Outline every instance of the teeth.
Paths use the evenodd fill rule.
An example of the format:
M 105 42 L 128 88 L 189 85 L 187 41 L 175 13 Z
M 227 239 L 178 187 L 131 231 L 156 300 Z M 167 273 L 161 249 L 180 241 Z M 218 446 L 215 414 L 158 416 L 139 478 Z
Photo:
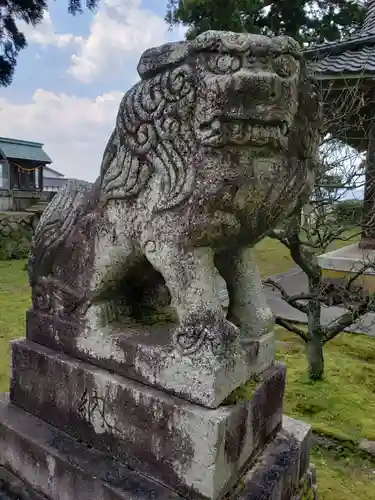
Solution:
M 237 137 L 241 138 L 244 134 L 244 124 L 240 122 L 235 122 L 233 125 L 232 131 L 233 137 L 237 138 Z
M 245 122 L 234 122 L 226 124 L 225 130 L 228 137 L 229 136 L 231 141 L 237 143 L 256 142 L 260 144 L 265 144 L 270 140 L 280 140 L 287 135 L 289 128 L 286 122 L 280 125 L 280 127 L 272 126 L 263 126 L 248 124 L 243 123 Z
M 281 133 L 283 136 L 287 135 L 287 134 L 289 130 L 288 124 L 285 122 L 283 122 L 280 128 L 281 129 Z
M 221 125 L 220 121 L 217 117 L 216 120 L 215 118 L 211 125 L 212 130 L 216 132 L 220 131 Z
M 217 118 L 212 121 L 209 128 L 201 131 L 203 140 L 207 140 L 211 141 L 213 139 L 239 145 L 245 145 L 250 142 L 251 142 L 261 145 L 265 145 L 270 142 L 277 142 L 284 145 L 287 140 L 287 136 L 289 129 L 287 122 L 283 122 L 278 126 L 262 126 L 252 124 L 243 120 L 235 120 L 227 122 L 222 122 Z

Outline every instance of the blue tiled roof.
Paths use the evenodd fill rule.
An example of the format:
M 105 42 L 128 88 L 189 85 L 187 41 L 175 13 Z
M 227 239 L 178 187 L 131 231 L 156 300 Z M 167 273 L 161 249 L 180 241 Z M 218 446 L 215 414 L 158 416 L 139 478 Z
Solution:
M 43 144 L 35 142 L 20 140 L 8 138 L 0 137 L 0 148 L 5 156 L 10 159 L 20 159 L 36 161 L 42 163 L 52 163 L 51 158 L 44 152 L 43 148 Z
M 356 33 L 345 39 L 338 41 L 328 42 L 308 48 L 305 52 L 306 57 L 311 60 L 310 64 L 313 71 L 321 75 L 330 75 L 361 74 L 368 76 L 375 77 L 375 0 L 368 0 L 367 5 L 367 11 L 364 23 L 361 29 Z
M 367 34 L 369 33 L 374 34 L 375 32 L 375 1 L 373 0 L 368 0 L 367 5 L 367 12 L 365 20 L 362 28 L 362 32 Z
M 313 71 L 323 74 L 339 74 L 350 73 L 368 75 L 375 75 L 375 45 L 363 47 L 358 50 L 348 50 L 340 54 L 334 55 L 328 55 L 320 60 L 312 62 L 311 64 Z

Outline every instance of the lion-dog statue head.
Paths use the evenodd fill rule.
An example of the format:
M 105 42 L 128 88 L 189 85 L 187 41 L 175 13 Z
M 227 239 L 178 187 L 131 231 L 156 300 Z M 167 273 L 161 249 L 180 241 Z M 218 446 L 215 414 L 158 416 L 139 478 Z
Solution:
M 211 31 L 200 35 L 193 41 L 173 43 L 147 50 L 141 57 L 138 68 L 141 79 L 124 97 L 120 105 L 116 126 L 104 155 L 101 174 L 101 197 L 105 204 L 109 199 L 132 199 L 141 197 L 153 212 L 171 209 L 181 205 L 205 205 L 206 214 L 220 208 L 235 215 L 242 228 L 246 228 L 247 236 L 255 241 L 293 209 L 303 193 L 308 192 L 312 185 L 317 141 L 317 122 L 319 118 L 319 104 L 314 83 L 309 78 L 302 58 L 299 44 L 289 37 L 281 36 L 271 38 L 258 35 Z M 195 239 L 209 238 L 206 228 L 199 229 L 194 223 Z

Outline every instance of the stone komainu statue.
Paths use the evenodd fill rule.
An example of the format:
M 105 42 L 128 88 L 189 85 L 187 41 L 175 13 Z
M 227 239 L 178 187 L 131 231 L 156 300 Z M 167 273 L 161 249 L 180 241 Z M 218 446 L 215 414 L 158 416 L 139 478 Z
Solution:
M 173 43 L 147 50 L 141 57 L 138 68 L 141 80 L 124 95 L 120 105 L 114 129 L 104 153 L 99 179 L 94 183 L 70 182 L 57 194 L 44 213 L 37 228 L 31 251 L 29 273 L 33 294 L 33 311 L 68 319 L 89 333 L 129 318 L 140 319 L 145 309 L 160 309 L 170 299 L 179 321 L 173 339 L 186 352 L 206 331 L 215 341 L 215 335 L 236 336 L 238 328 L 251 331 L 255 304 L 260 292 L 249 249 L 291 212 L 312 187 L 318 140 L 319 102 L 314 83 L 308 78 L 298 43 L 288 37 L 269 37 L 213 31 L 202 34 L 192 41 Z M 229 296 L 227 318 L 222 310 L 216 284 L 219 272 L 226 282 Z

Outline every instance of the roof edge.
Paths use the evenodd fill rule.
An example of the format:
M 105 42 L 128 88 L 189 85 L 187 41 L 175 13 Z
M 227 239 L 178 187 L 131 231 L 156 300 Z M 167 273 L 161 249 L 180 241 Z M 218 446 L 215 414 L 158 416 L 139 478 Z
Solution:
M 375 44 L 375 35 L 369 35 L 355 38 L 348 40 L 342 40 L 335 43 L 325 43 L 303 50 L 303 54 L 307 57 L 317 55 L 325 55 L 329 52 L 329 55 L 337 55 L 349 49 L 361 48 L 365 45 L 370 45 Z
M 4 142 L 16 144 L 32 146 L 42 147 L 45 145 L 42 143 L 31 141 L 22 140 L 13 138 L 4 137 L 0 137 L 0 142 Z
M 58 175 L 59 176 L 61 177 L 59 178 L 65 178 L 64 174 L 61 174 L 63 173 L 57 171 L 57 170 L 50 168 L 52 167 L 47 167 L 49 171 L 54 173 Z M 51 162 L 52 164 L 52 161 Z

